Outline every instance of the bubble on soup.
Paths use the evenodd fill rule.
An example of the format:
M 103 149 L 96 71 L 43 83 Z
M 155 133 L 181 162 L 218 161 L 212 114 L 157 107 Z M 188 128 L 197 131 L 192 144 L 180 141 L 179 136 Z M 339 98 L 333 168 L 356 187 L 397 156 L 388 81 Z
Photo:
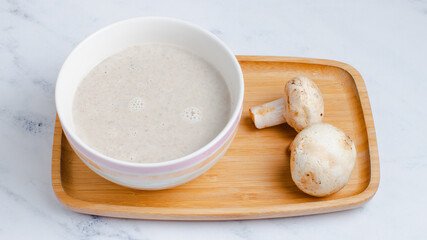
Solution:
M 202 118 L 202 114 L 201 110 L 196 107 L 189 107 L 185 109 L 184 109 L 182 113 L 182 115 L 183 119 L 189 122 L 196 123 L 194 122 L 199 122 Z
M 138 97 L 135 97 L 130 100 L 128 105 L 129 111 L 133 112 L 137 112 L 143 110 L 144 106 L 144 102 L 142 98 Z

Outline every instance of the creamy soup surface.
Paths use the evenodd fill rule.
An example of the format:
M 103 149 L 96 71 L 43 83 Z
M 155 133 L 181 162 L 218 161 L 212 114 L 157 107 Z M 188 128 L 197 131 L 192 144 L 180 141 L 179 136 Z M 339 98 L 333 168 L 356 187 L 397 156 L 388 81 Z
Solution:
M 217 70 L 206 61 L 190 52 L 178 46 L 163 44 L 144 44 L 129 48 L 104 60 L 89 72 L 80 84 L 75 94 L 72 113 L 75 129 L 78 136 L 88 145 L 101 153 L 119 160 L 132 162 L 151 163 L 168 161 L 190 154 L 210 142 L 225 126 L 230 116 L 231 103 L 229 91 L 225 81 Z

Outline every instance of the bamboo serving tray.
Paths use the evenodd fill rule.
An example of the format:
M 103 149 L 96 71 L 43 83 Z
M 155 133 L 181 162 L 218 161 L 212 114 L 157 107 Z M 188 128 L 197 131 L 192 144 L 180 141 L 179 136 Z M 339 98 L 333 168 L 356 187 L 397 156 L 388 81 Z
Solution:
M 273 218 L 334 212 L 358 207 L 374 196 L 379 184 L 379 163 L 373 119 L 365 84 L 360 74 L 352 66 L 331 60 L 285 57 L 237 56 L 244 74 L 245 84 L 245 97 L 242 117 L 237 135 L 227 153 L 214 167 L 198 178 L 186 184 L 168 190 L 152 191 L 145 191 L 126 188 L 107 181 L 93 172 L 76 156 L 62 132 L 60 123 L 57 118 L 55 129 L 52 160 L 52 180 L 53 188 L 59 200 L 73 211 L 87 214 L 128 218 L 168 220 L 224 220 Z M 316 82 L 324 95 L 325 109 L 324 122 L 330 123 L 340 128 L 352 137 L 357 149 L 357 160 L 348 185 L 332 196 L 320 198 L 312 197 L 301 192 L 292 181 L 290 173 L 288 147 L 296 135 L 295 131 L 286 124 L 261 130 L 255 129 L 248 112 L 249 107 L 257 105 L 282 97 L 285 82 L 298 75 L 307 76 Z

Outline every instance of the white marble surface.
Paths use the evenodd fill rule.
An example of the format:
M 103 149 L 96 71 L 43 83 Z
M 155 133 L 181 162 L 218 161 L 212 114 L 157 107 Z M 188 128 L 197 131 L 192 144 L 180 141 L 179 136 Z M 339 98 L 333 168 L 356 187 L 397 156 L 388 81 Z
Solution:
M 30 1 L 1 0 L 0 5 L 0 150 L 2 157 L 0 164 L 0 239 L 284 239 L 288 237 L 341 239 L 425 239 L 427 232 L 427 186 L 426 122 L 427 116 L 427 1 L 261 1 L 159 1 Z M 67 55 L 85 36 L 106 25 L 126 18 L 150 15 L 177 17 L 201 25 L 223 39 L 236 54 L 294 56 L 333 59 L 349 63 L 361 72 L 368 89 L 376 126 L 381 167 L 381 183 L 376 196 L 366 205 L 357 209 L 338 213 L 282 219 L 220 222 L 171 222 L 115 219 L 77 214 L 66 209 L 56 198 L 51 188 L 50 171 L 51 149 L 55 115 L 54 86 L 58 72 Z

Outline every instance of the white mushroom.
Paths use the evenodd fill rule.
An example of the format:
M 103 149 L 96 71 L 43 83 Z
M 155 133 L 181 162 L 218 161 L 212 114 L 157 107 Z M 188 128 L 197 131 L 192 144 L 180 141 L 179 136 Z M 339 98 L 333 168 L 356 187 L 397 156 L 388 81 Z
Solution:
M 324 104 L 322 95 L 319 88 L 314 82 L 309 79 L 305 77 L 296 77 L 288 82 L 285 87 L 284 98 L 284 112 L 283 114 L 288 124 L 294 128 L 298 132 L 309 126 L 313 124 L 322 122 L 323 117 L 324 113 Z
M 296 77 L 288 81 L 285 86 L 284 97 L 262 105 L 250 108 L 250 115 L 256 127 L 260 129 L 281 124 L 286 122 L 298 132 L 311 125 L 322 121 L 324 113 L 324 104 L 322 95 L 320 90 L 314 82 L 305 77 Z
M 335 193 L 345 186 L 348 182 L 356 160 L 356 148 L 351 138 L 339 129 L 329 124 L 323 123 L 317 123 L 301 131 L 295 138 L 290 147 L 291 155 L 290 160 L 290 164 L 292 179 L 300 190 L 310 195 L 320 197 L 329 195 Z

